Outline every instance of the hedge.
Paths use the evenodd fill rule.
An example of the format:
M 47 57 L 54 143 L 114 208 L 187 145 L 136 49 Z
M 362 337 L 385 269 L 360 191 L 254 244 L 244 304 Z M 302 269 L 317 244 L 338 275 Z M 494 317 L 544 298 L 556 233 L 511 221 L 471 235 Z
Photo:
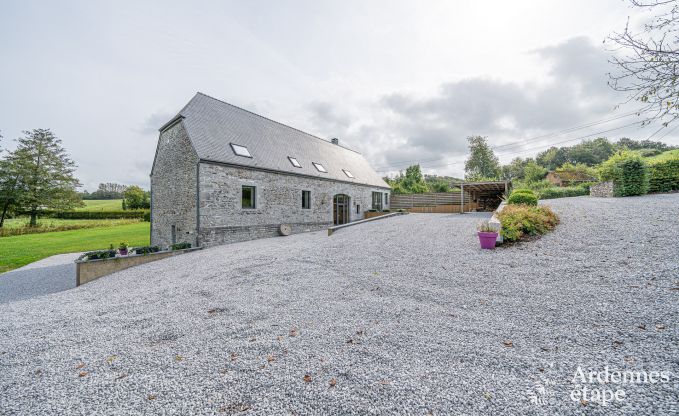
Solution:
M 589 195 L 589 185 L 577 185 L 579 186 L 561 187 L 555 187 L 544 189 L 537 191 L 537 195 L 539 199 L 550 199 L 568 197 L 580 196 Z
M 638 154 L 627 151 L 616 153 L 603 163 L 600 169 L 601 181 L 613 181 L 615 186 L 615 196 L 625 196 L 642 195 L 647 193 L 649 189 L 649 167 L 643 158 Z
M 42 211 L 38 213 L 38 217 L 47 218 L 70 219 L 144 219 L 146 214 L 149 211 Z
M 513 191 L 506 202 L 511 205 L 516 205 L 520 204 L 536 206 L 538 202 L 538 198 L 533 191 L 520 190 L 518 191 Z
M 665 159 L 653 160 L 649 162 L 649 171 L 650 175 L 649 188 L 649 192 L 667 192 L 675 190 L 679 190 L 679 156 L 669 158 Z

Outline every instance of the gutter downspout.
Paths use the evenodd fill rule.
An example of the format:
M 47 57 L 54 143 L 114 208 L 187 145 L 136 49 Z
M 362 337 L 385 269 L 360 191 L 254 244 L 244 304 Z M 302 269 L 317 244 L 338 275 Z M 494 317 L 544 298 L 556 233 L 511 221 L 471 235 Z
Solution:
M 196 166 L 196 234 L 195 243 L 196 247 L 200 247 L 200 159 Z

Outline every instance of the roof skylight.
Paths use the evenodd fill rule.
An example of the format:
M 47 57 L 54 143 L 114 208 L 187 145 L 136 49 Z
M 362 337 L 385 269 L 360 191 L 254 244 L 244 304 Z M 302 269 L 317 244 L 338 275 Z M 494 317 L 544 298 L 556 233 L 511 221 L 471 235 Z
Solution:
M 355 178 L 353 174 L 349 171 L 345 169 L 343 169 L 343 171 L 347 177 L 351 178 Z
M 314 162 L 312 162 L 312 163 L 316 169 L 320 172 L 327 173 L 327 171 L 322 164 Z
M 288 156 L 288 158 L 291 163 L 294 167 L 300 168 L 302 167 L 301 165 L 296 158 Z
M 232 143 L 230 143 L 230 145 L 234 153 L 235 154 L 239 156 L 245 157 L 252 158 L 252 156 L 247 148 L 247 147 L 240 145 Z

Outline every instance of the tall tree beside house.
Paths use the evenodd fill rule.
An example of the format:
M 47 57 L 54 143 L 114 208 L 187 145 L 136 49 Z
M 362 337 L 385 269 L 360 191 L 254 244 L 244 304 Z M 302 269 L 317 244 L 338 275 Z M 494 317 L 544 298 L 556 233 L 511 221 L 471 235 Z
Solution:
M 124 197 L 123 202 L 125 209 L 150 209 L 150 196 L 149 192 L 145 191 L 138 186 L 128 186 L 125 190 L 123 194 Z
M 393 194 L 401 194 L 424 193 L 428 192 L 429 188 L 422 173 L 419 165 L 412 165 L 406 169 L 405 174 L 401 173 L 393 179 L 387 177 L 383 179 L 391 186 Z
M 40 209 L 68 210 L 83 204 L 75 190 L 81 184 L 74 175 L 76 165 L 61 145 L 61 141 L 48 129 L 35 129 L 31 131 L 24 131 L 24 137 L 17 140 L 18 144 L 16 149 L 11 153 L 10 158 L 14 161 L 17 174 L 21 182 L 21 191 L 18 197 L 17 206 L 30 214 L 30 226 L 36 226 Z
M 4 221 L 9 214 L 13 213 L 15 207 L 23 190 L 16 164 L 11 155 L 0 160 L 0 228 L 4 226 Z
M 500 177 L 501 171 L 499 160 L 490 147 L 487 142 L 486 137 L 478 136 L 472 136 L 467 138 L 469 145 L 470 155 L 465 164 L 465 179 L 474 181 L 483 180 L 495 180 Z

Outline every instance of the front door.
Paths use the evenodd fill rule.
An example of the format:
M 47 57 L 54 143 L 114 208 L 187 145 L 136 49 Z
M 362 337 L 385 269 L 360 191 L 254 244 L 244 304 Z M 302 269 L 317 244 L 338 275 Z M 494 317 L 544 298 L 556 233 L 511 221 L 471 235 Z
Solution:
M 334 196 L 333 201 L 333 221 L 334 225 L 339 225 L 344 224 L 349 222 L 349 212 L 350 208 L 349 201 L 349 197 L 343 194 L 339 194 Z

